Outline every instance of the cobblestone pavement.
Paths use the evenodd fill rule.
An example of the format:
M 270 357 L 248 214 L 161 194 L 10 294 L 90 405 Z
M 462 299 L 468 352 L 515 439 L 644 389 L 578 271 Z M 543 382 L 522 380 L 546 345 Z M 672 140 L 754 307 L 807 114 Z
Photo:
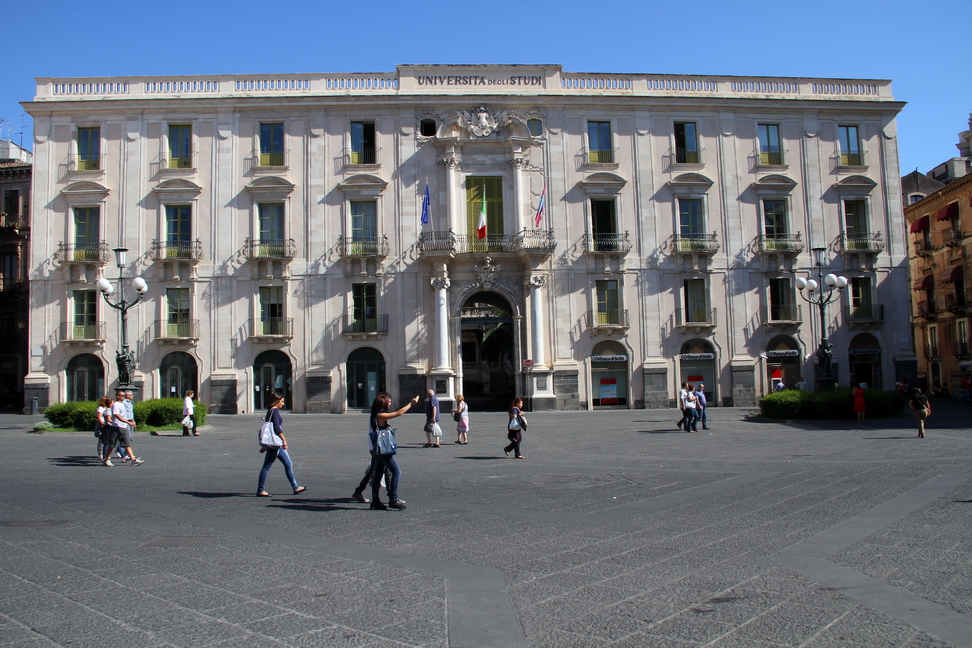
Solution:
M 0 415 L 6 462 L 0 493 L 0 646 L 198 647 L 303 646 L 484 648 L 622 646 L 679 647 L 972 646 L 972 443 L 967 408 L 935 401 L 927 438 L 918 440 L 911 420 L 903 417 L 857 423 L 751 422 L 743 409 L 710 408 L 710 430 L 688 435 L 675 429 L 675 411 L 644 410 L 531 414 L 521 461 L 503 456 L 505 413 L 473 413 L 469 445 L 455 445 L 449 420 L 441 449 L 425 449 L 421 415 L 397 419 L 406 511 L 373 511 L 349 498 L 366 466 L 365 415 L 283 415 L 298 478 L 309 491 L 293 496 L 279 464 L 269 474 L 270 499 L 254 497 L 262 456 L 257 453 L 258 415 L 211 416 L 200 437 L 135 435 L 135 452 L 146 464 L 100 467 L 90 433 L 27 433 L 36 418 Z

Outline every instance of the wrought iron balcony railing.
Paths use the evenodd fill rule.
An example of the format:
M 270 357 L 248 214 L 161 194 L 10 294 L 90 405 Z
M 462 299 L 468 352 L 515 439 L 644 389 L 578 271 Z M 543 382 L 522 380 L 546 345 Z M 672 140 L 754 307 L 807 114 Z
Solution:
M 805 248 L 801 233 L 796 233 L 792 234 L 760 234 L 757 241 L 758 251 L 765 254 L 794 253 L 801 253 Z
M 617 164 L 617 148 L 586 148 L 584 158 L 588 164 Z
M 346 237 L 342 235 L 338 240 L 338 251 L 341 258 L 352 258 L 365 257 L 386 258 L 390 250 L 390 245 L 387 236 L 383 235 L 379 236 L 358 236 Z
M 717 239 L 717 234 L 714 232 L 710 234 L 702 233 L 691 233 L 687 234 L 675 233 L 673 236 L 672 252 L 676 253 L 702 253 L 711 254 L 717 252 L 720 246 Z
M 675 320 L 676 326 L 683 327 L 711 327 L 715 326 L 716 322 L 717 309 L 709 307 L 698 308 L 694 307 L 684 307 L 675 311 Z
M 515 247 L 519 250 L 547 252 L 551 252 L 555 249 L 557 244 L 553 230 L 530 230 L 524 229 L 518 234 L 514 235 L 514 241 Z
M 585 234 L 583 241 L 583 251 L 588 254 L 627 254 L 631 250 L 633 245 L 630 240 L 628 231 L 623 233 L 601 233 Z
M 294 258 L 296 254 L 296 245 L 294 239 L 266 239 L 254 240 L 247 238 L 244 243 L 243 253 L 245 258 L 249 260 L 264 260 L 273 259 L 290 260 Z
M 69 162 L 71 170 L 80 171 L 100 171 L 104 169 L 104 156 L 100 155 L 92 155 L 75 153 L 70 156 Z
M 678 164 L 701 164 L 703 160 L 702 154 L 704 150 L 699 148 L 676 147 L 674 151 L 673 163 Z
M 283 167 L 287 166 L 288 150 L 276 150 L 278 151 L 259 152 L 255 153 L 254 157 L 257 167 Z
M 885 244 L 883 240 L 883 234 L 879 232 L 848 233 L 841 233 L 840 244 L 843 252 L 857 252 L 880 253 L 885 249 Z
M 202 248 L 201 243 L 198 239 L 194 241 L 165 241 L 153 240 L 150 254 L 153 261 L 200 261 L 202 254 Z
M 106 240 L 99 243 L 94 242 L 90 243 L 79 243 L 71 244 L 60 242 L 54 258 L 61 263 L 73 263 L 99 265 L 103 265 L 108 262 L 110 249 Z
M 857 151 L 855 152 L 841 152 L 837 155 L 838 165 L 847 167 L 854 166 L 867 166 L 866 151 Z
M 488 252 L 497 253 L 514 253 L 522 251 L 535 252 L 548 252 L 556 249 L 556 240 L 552 231 L 546 230 L 524 230 L 516 234 L 489 234 L 481 239 L 474 235 L 463 235 L 448 231 L 437 231 L 421 232 L 418 241 L 419 253 L 423 255 L 434 255 L 438 253 L 448 253 L 455 254 Z
M 925 355 L 927 360 L 940 360 L 941 358 L 939 344 L 926 344 L 925 347 Z
M 380 148 L 376 147 L 360 147 L 362 148 L 349 150 L 346 155 L 348 165 L 372 165 L 377 164 L 378 157 L 377 154 Z
M 762 166 L 781 166 L 785 164 L 785 157 L 783 151 L 760 151 L 758 154 L 758 164 Z
M 629 327 L 628 311 L 625 309 L 609 309 L 607 310 L 592 310 L 587 312 L 587 321 L 589 329 L 619 329 Z
M 349 315 L 345 315 L 343 319 L 342 334 L 346 335 L 363 334 L 372 334 L 379 335 L 388 333 L 388 321 L 389 319 L 387 314 L 377 314 L 370 317 L 358 318 Z
M 264 318 L 255 318 L 249 320 L 249 337 L 254 338 L 289 338 L 293 337 L 293 318 L 273 317 L 266 317 Z
M 787 304 L 783 305 L 771 304 L 762 310 L 763 318 L 763 322 L 769 324 L 799 324 L 803 322 L 802 310 L 802 306 L 797 304 Z
M 105 333 L 106 327 L 106 323 L 102 321 L 79 324 L 72 322 L 66 322 L 61 324 L 60 340 L 65 341 L 76 341 L 103 342 L 107 339 Z
M 184 319 L 180 318 L 172 322 L 168 319 L 155 321 L 155 335 L 156 339 L 199 339 L 199 319 Z

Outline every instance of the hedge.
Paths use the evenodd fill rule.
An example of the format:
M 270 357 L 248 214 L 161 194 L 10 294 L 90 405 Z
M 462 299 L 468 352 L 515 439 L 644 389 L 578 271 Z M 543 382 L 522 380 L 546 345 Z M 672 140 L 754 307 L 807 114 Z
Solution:
M 854 419 L 852 389 L 840 389 L 832 392 L 813 392 L 794 390 L 789 390 L 773 393 L 759 400 L 761 415 L 771 418 L 780 419 Z M 906 397 L 896 392 L 869 389 L 865 390 L 866 416 L 870 418 L 880 418 L 899 415 L 907 402 Z
M 48 406 L 44 412 L 45 418 L 58 428 L 71 428 L 81 430 L 94 430 L 97 405 L 97 401 L 73 401 Z M 170 398 L 168 399 L 155 399 L 134 403 L 134 414 L 136 423 L 142 423 L 152 427 L 161 427 L 179 423 L 183 417 L 183 398 Z M 205 404 L 196 401 L 194 414 L 198 425 L 204 425 L 207 412 Z

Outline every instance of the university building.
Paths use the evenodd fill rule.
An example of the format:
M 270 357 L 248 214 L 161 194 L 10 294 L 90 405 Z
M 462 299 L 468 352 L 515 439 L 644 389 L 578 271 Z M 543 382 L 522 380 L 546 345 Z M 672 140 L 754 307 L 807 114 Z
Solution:
M 281 391 L 294 412 L 342 412 L 365 407 L 384 389 L 399 403 L 431 387 L 448 403 L 458 392 L 485 404 L 521 395 L 532 409 L 668 408 L 681 381 L 704 382 L 711 404 L 750 406 L 777 381 L 813 383 L 820 331 L 820 311 L 802 301 L 794 280 L 818 273 L 810 250 L 823 247 L 823 272 L 847 276 L 850 285 L 825 314 L 837 380 L 889 388 L 899 373 L 916 373 L 909 318 L 892 316 L 908 299 L 907 239 L 899 190 L 895 115 L 901 110 L 888 81 L 786 78 L 567 73 L 558 66 L 409 66 L 378 74 L 38 79 L 36 98 L 23 104 L 35 122 L 30 275 L 30 363 L 24 394 L 45 404 L 98 397 L 118 380 L 119 317 L 100 296 L 96 282 L 105 277 L 134 300 L 131 278 L 142 276 L 149 285 L 145 300 L 128 312 L 128 332 L 143 398 L 177 395 L 192 387 L 215 412 L 263 410 L 268 393 Z M 125 266 L 117 269 L 112 249 L 128 248 Z

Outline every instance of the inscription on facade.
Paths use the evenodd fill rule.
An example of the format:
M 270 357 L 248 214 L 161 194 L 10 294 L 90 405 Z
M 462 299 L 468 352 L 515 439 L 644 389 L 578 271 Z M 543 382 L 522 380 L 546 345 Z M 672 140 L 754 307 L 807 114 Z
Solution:
M 482 76 L 458 75 L 429 75 L 416 77 L 419 85 L 438 86 L 459 86 L 474 85 L 497 86 L 543 86 L 543 77 L 534 75 L 528 76 L 514 76 L 498 78 L 493 78 Z

